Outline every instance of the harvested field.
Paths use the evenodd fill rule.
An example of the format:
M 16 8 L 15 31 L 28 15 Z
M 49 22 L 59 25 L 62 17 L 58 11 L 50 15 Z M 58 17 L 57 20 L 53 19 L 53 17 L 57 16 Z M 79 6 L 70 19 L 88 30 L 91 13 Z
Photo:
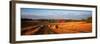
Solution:
M 85 33 L 92 32 L 92 23 L 80 22 L 69 22 L 65 23 L 52 23 L 49 25 L 48 25 L 51 30 L 55 32 L 60 34 L 61 33 Z
M 29 26 L 22 28 L 21 32 L 22 30 L 21 34 L 24 35 L 33 35 L 46 34 L 62 34 L 75 33 L 88 33 L 92 32 L 92 23 L 89 23 L 81 21 L 82 22 L 65 22 L 61 23 L 57 22 L 58 23 L 51 23 L 43 24 L 43 25 L 39 23 L 37 25 L 33 25 L 34 23 L 34 22 Z M 24 25 L 28 24 L 27 25 L 31 22 L 27 23 Z M 35 22 L 35 24 L 36 24 L 36 23 Z

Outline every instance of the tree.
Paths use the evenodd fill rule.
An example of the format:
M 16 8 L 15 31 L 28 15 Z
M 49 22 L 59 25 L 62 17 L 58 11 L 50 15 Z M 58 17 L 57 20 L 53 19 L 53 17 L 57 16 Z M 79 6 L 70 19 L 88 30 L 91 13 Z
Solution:
M 92 21 L 92 15 L 90 18 L 89 16 L 86 20 L 86 22 L 91 23 Z

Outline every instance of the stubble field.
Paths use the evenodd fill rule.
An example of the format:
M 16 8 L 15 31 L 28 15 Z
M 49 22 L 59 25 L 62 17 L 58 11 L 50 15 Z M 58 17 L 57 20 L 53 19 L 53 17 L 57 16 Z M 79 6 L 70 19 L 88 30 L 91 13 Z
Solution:
M 63 33 L 85 33 L 92 32 L 92 23 L 80 22 L 69 22 L 65 23 L 52 23 L 49 25 L 48 25 L 51 30 L 55 32 L 60 34 Z

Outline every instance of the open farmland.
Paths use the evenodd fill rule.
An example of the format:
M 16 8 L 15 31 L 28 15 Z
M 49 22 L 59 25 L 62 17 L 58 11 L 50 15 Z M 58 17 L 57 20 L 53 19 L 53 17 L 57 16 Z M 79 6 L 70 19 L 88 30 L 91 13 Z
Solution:
M 65 23 L 52 23 L 49 25 L 48 25 L 51 30 L 55 32 L 60 34 L 61 33 L 85 33 L 92 32 L 92 23 L 80 22 L 69 22 Z
M 59 22 L 52 23 L 48 22 L 47 24 L 47 22 L 42 24 L 39 22 L 36 23 L 32 22 L 26 22 L 25 24 L 21 25 L 25 27 L 22 28 L 21 33 L 23 35 L 33 35 L 46 34 L 62 34 L 75 33 L 88 33 L 92 32 L 92 23 L 91 22 L 89 23 L 82 21 L 78 21 L 76 22 L 61 22 L 63 23 Z M 25 26 L 23 25 L 31 25 L 29 26 Z M 33 24 L 34 24 L 34 25 L 33 26 Z

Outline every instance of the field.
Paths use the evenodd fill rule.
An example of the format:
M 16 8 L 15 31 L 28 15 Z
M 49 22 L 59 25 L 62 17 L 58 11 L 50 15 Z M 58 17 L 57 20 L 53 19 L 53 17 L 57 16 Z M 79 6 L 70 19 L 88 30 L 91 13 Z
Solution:
M 85 33 L 92 32 L 92 23 L 80 22 L 69 22 L 65 23 L 51 23 L 51 25 L 49 25 L 49 28 L 51 28 L 51 30 L 55 32 L 60 34 L 63 33 Z
M 47 21 L 41 23 L 41 20 L 40 22 L 30 21 L 31 22 L 28 21 L 26 22 L 22 22 L 21 35 L 35 35 L 48 34 L 62 34 L 75 33 L 88 33 L 92 32 L 92 23 L 91 22 L 79 21 L 63 22 L 54 22 L 56 23 L 52 22 L 51 23 Z

